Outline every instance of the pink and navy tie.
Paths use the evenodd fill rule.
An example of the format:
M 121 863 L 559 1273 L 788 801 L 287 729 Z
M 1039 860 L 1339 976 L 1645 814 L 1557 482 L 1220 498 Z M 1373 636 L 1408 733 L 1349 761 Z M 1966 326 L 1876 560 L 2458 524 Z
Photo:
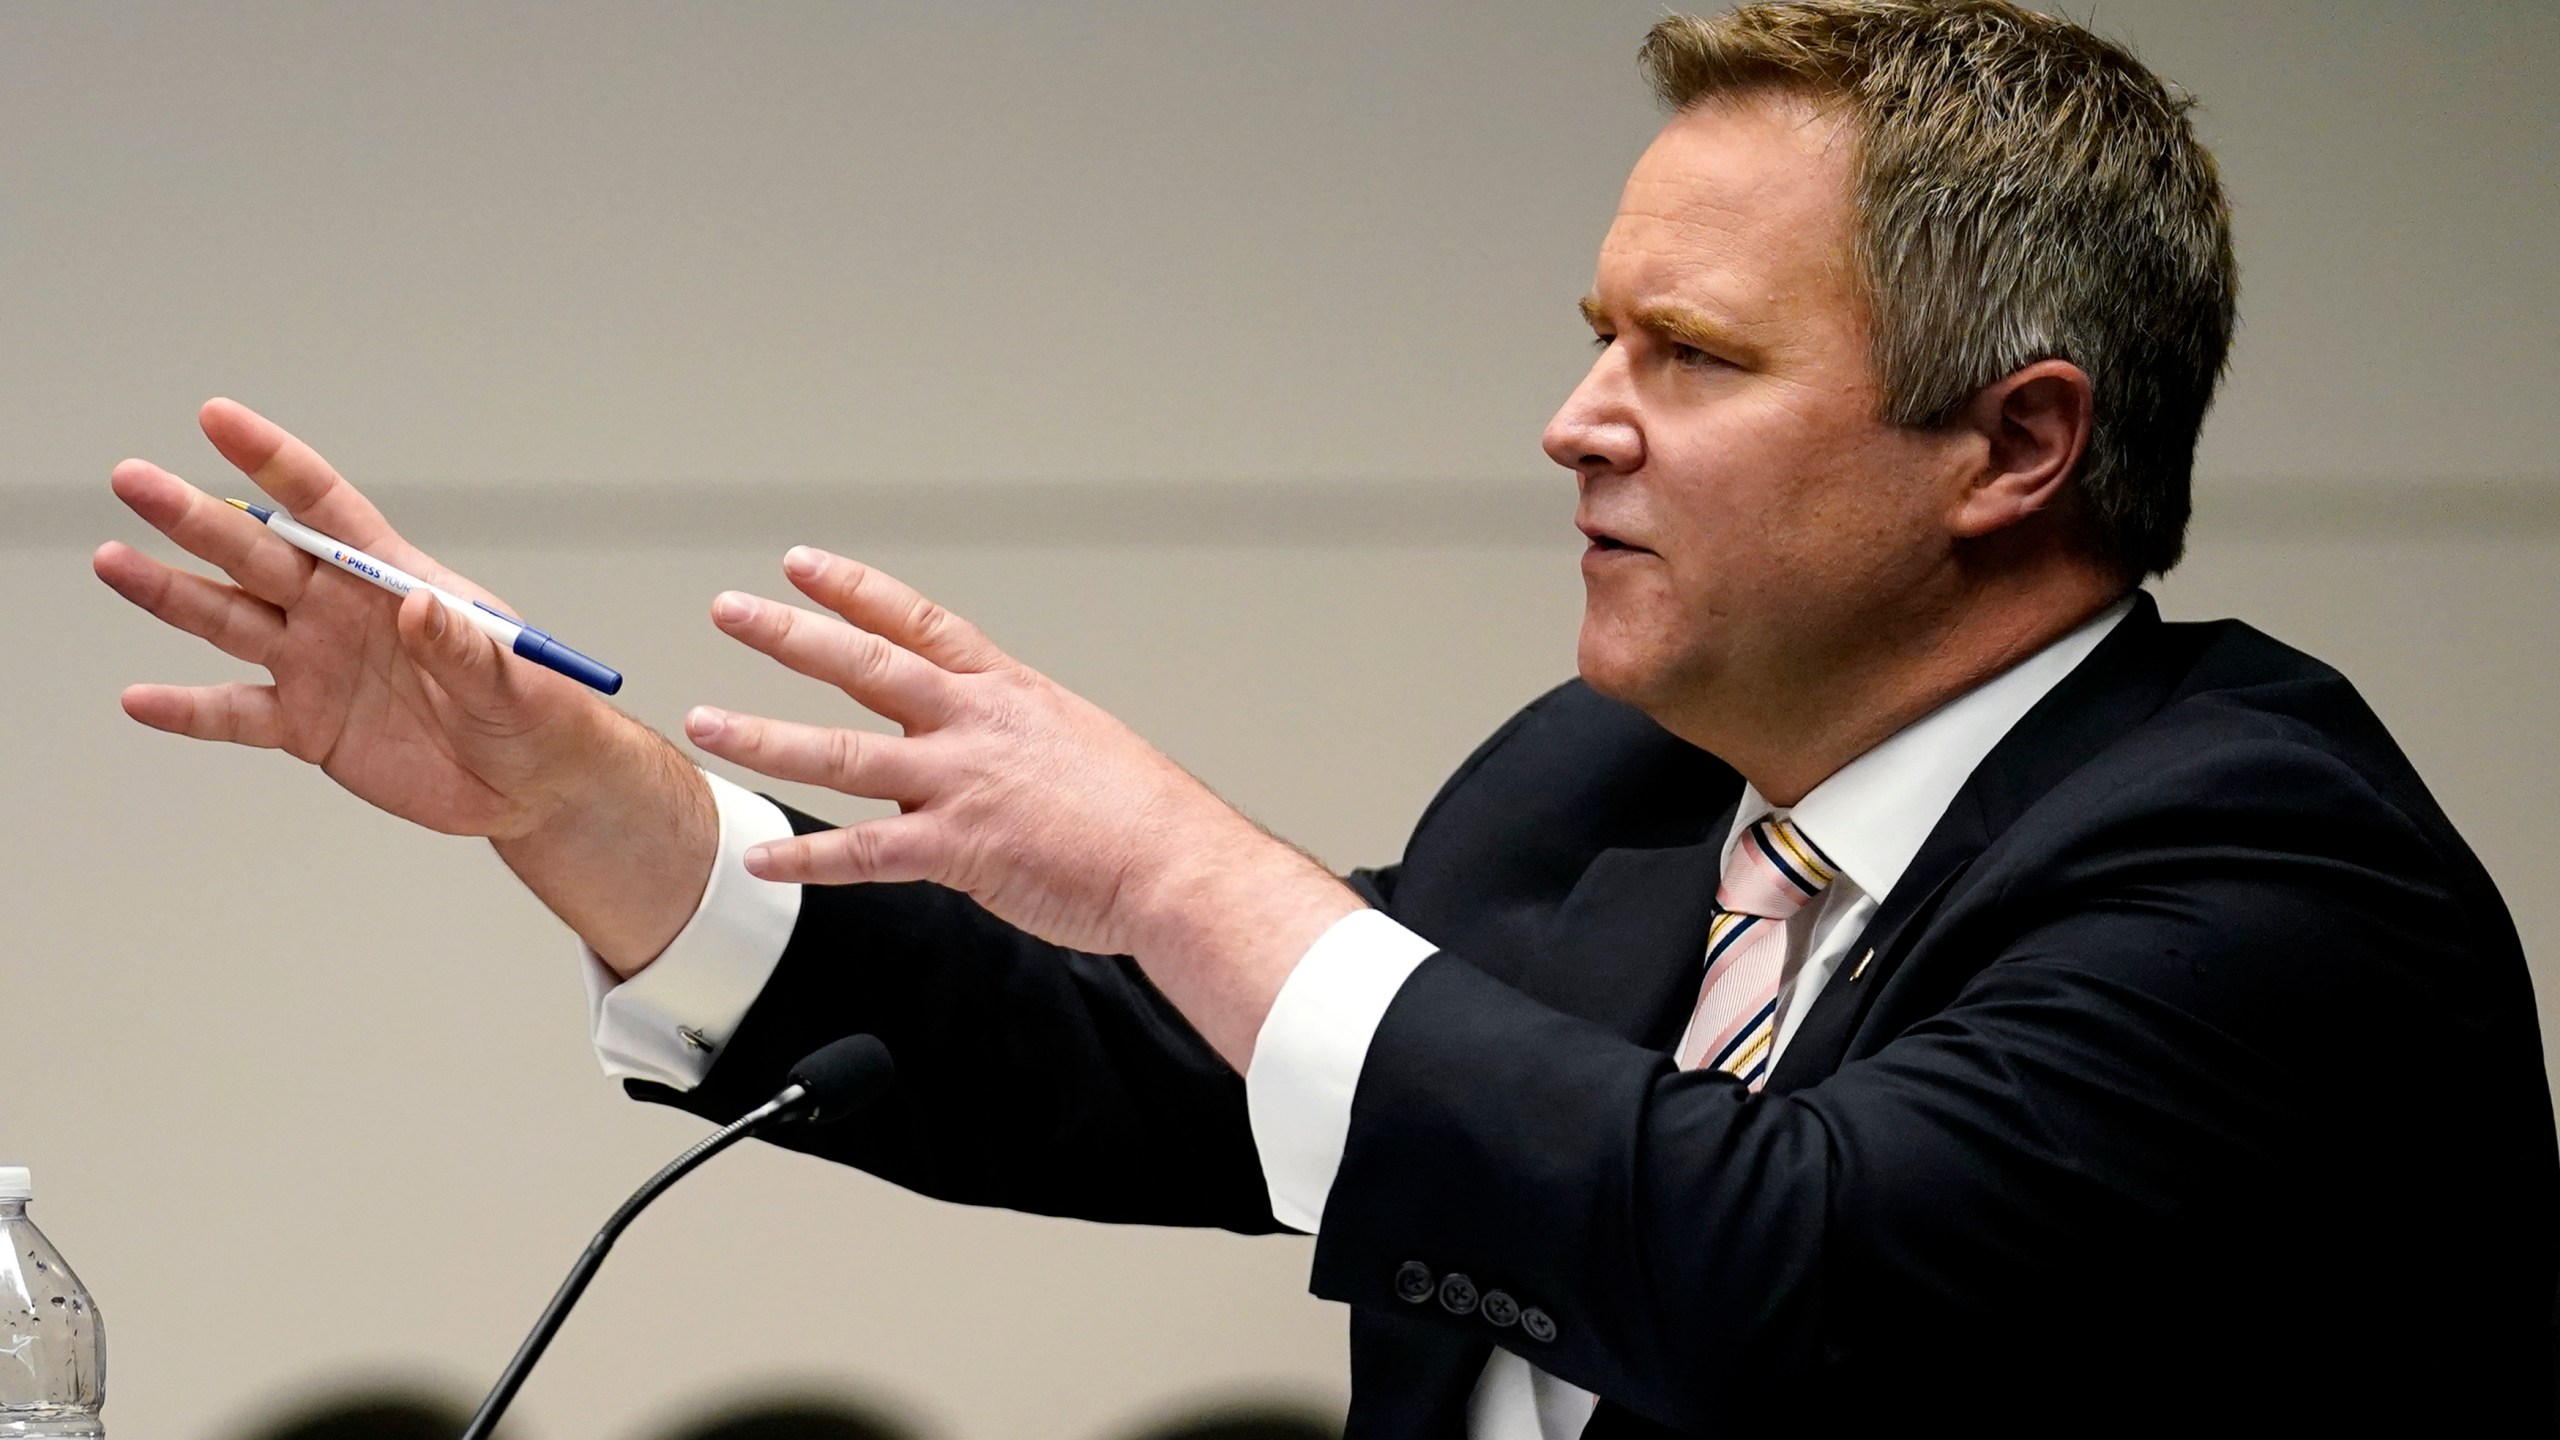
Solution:
M 1753 825 L 1736 846 L 1724 869 L 1709 932 L 1706 972 L 1696 1007 L 1676 1055 L 1681 1068 L 1715 1068 L 1739 1077 L 1755 1092 L 1767 1080 L 1775 1044 L 1777 1011 L 1787 949 L 1786 923 L 1836 878 L 1838 870 L 1790 820 L 1770 816 Z

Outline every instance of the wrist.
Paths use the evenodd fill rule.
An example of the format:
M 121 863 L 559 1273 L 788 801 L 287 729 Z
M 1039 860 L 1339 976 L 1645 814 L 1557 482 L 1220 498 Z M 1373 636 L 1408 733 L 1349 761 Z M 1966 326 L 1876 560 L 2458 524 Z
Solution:
M 1272 1003 L 1300 959 L 1342 917 L 1368 906 L 1362 898 L 1310 857 L 1238 819 L 1244 834 L 1227 843 L 1193 847 L 1186 862 L 1158 876 L 1141 897 L 1132 953 L 1152 979 L 1221 1055 L 1242 1072 Z
M 718 843 L 718 814 L 704 775 L 663 738 L 615 710 L 605 713 L 577 748 L 576 762 L 552 766 L 524 831 L 491 841 L 501 860 L 613 970 L 625 978 L 643 968 L 680 932 L 706 889 Z
M 554 846 L 573 836 L 592 831 L 665 769 L 658 753 L 672 749 L 662 738 L 608 703 L 578 707 L 545 727 L 531 762 L 519 764 L 517 822 L 505 832 L 488 836 L 501 850 Z

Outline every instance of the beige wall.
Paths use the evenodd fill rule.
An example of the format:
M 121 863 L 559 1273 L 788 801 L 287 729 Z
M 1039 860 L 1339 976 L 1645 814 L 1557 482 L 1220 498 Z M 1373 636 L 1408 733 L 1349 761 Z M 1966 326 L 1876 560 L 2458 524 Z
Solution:
M 702 698 L 823 719 L 842 710 L 717 638 L 700 617 L 714 588 L 774 584 L 774 556 L 802 538 L 861 553 L 919 581 L 1148 733 L 1264 820 L 1341 864 L 1385 859 L 1444 770 L 1516 703 L 1566 673 L 1577 593 L 1561 483 L 1542 480 L 1534 431 L 1582 359 L 1569 310 L 1621 169 L 1650 125 L 1625 59 L 1651 4 L 1519 4 L 1496 6 L 16 6 L 0 11 L 0 483 L 16 506 L 0 566 L 9 758 L 0 762 L 0 996 L 11 1019 L 0 1158 L 37 1166 L 45 1218 L 112 1316 L 117 1431 L 205 1440 L 322 1373 L 409 1373 L 477 1391 L 605 1210 L 699 1127 L 624 1101 L 595 1075 L 566 939 L 477 845 L 408 832 L 279 758 L 186 746 L 121 720 L 120 683 L 228 675 L 227 663 L 152 627 L 85 577 L 88 544 L 135 533 L 98 486 L 114 457 L 138 450 L 215 480 L 186 415 L 217 390 L 266 405 L 388 491 L 413 534 L 631 675 L 630 708 L 661 727 Z M 2200 92 L 2240 203 L 2249 320 L 2228 401 L 2214 423 L 2194 558 L 2163 591 L 2174 615 L 2237 613 L 2342 665 L 2364 688 L 2515 902 L 2549 1017 L 2560 1008 L 2552 615 L 2560 612 L 2553 249 L 2554 13 L 2544 6 L 2150 4 L 2110 3 L 2104 19 Z M 630 1437 L 713 1394 L 818 1378 L 884 1395 L 958 1440 L 1097 1439 L 1186 1396 L 1237 1385 L 1339 1401 L 1342 1315 L 1303 1296 L 1306 1243 L 1120 1230 L 939 1207 L 815 1163 L 758 1149 L 723 1159 L 640 1223 L 521 1403 L 525 1435 Z
M 0 481 L 85 482 L 129 450 L 184 456 L 192 406 L 214 392 L 273 408 L 376 476 L 451 480 L 1460 477 L 1539 475 L 1536 426 L 1585 359 L 1573 307 L 1621 176 L 1655 122 L 1630 58 L 1657 0 L 1298 0 L 1285 4 L 795 1 L 746 6 L 593 0 L 418 4 L 133 2 L 0 6 L 0 336 Z M 2560 427 L 2548 377 L 2560 370 L 2560 86 L 2560 5 L 2520 0 L 2106 0 L 2104 24 L 2206 100 L 2199 122 L 2232 180 L 2246 275 L 2238 367 L 2205 449 L 2213 473 L 2246 478 L 2553 477 Z

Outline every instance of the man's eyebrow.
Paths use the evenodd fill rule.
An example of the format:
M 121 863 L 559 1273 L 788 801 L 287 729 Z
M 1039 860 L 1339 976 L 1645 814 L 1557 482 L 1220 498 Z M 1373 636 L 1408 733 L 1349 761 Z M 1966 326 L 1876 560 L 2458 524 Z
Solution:
M 1697 310 L 1674 304 L 1655 304 L 1640 308 L 1635 315 L 1636 323 L 1646 329 L 1697 348 L 1727 355 L 1746 354 L 1750 349 L 1731 328 Z
M 1733 329 L 1699 311 L 1678 304 L 1656 303 L 1640 307 L 1634 314 L 1635 325 L 1684 344 L 1730 356 L 1746 354 L 1752 350 Z M 1577 303 L 1582 316 L 1595 331 L 1604 331 L 1610 327 L 1605 309 L 1596 297 L 1585 296 Z

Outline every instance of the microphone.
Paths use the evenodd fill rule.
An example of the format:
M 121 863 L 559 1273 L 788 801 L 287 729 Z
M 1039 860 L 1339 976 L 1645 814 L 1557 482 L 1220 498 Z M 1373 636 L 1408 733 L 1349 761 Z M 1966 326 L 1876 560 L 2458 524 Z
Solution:
M 768 1101 L 694 1145 L 646 1181 L 613 1214 L 588 1245 L 464 1431 L 461 1440 L 486 1440 L 616 1241 L 639 1212 L 692 1170 L 763 1126 L 788 1121 L 822 1124 L 840 1120 L 874 1103 L 891 1084 L 895 1065 L 883 1042 L 866 1034 L 838 1039 L 804 1057 L 788 1072 L 788 1084 Z

